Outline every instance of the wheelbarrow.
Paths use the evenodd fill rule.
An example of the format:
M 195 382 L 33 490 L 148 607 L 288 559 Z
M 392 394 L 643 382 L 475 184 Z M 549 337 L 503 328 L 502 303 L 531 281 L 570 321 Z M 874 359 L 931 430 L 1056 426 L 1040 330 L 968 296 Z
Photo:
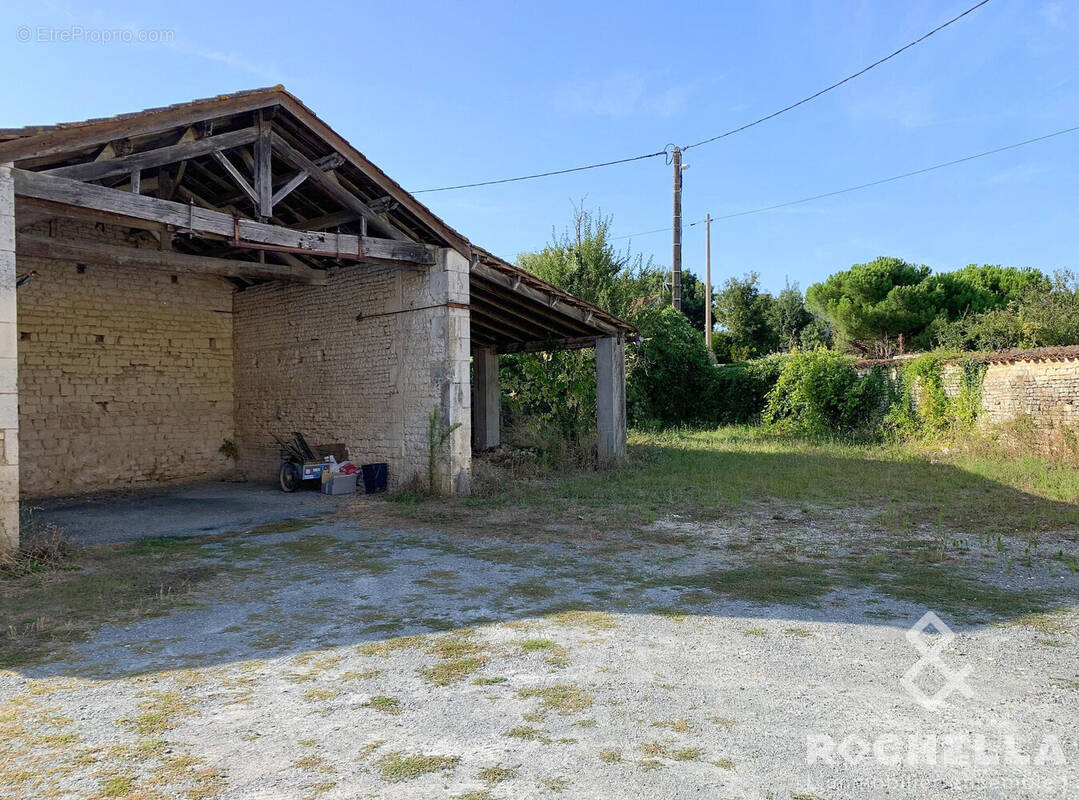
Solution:
M 323 473 L 331 468 L 331 464 L 325 459 L 332 454 L 337 461 L 347 460 L 341 445 L 319 446 L 319 453 L 315 452 L 307 443 L 303 435 L 298 432 L 292 432 L 290 440 L 283 440 L 277 436 L 273 437 L 279 446 L 281 459 L 278 471 L 279 488 L 286 492 L 295 492 L 305 480 L 321 480 Z

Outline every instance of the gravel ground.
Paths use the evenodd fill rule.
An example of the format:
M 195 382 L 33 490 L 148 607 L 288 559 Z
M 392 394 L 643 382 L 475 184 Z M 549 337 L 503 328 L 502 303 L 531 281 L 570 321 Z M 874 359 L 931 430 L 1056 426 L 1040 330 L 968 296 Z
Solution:
M 351 498 L 325 495 L 308 485 L 292 494 L 283 493 L 276 484 L 268 481 L 245 482 L 205 482 L 39 501 L 33 511 L 35 521 L 57 525 L 70 538 L 86 546 L 126 541 L 148 537 L 211 534 L 240 530 L 290 517 L 295 518 L 324 514 L 345 505 Z
M 988 615 L 928 606 L 901 592 L 850 584 L 794 598 L 781 574 L 778 595 L 759 594 L 772 556 L 794 553 L 810 566 L 865 560 L 867 514 L 819 515 L 812 509 L 772 510 L 725 527 L 669 520 L 645 532 L 580 537 L 557 528 L 521 541 L 436 530 L 369 530 L 353 521 L 323 520 L 289 533 L 226 537 L 206 545 L 203 558 L 226 569 L 163 617 L 108 628 L 41 665 L 0 672 L 0 794 L 17 797 L 244 798 L 640 798 L 1068 798 L 1079 792 L 1079 581 L 1061 557 L 1076 553 L 1072 537 L 1043 537 L 1036 546 L 955 537 L 946 544 L 949 566 L 1001 591 L 1052 593 L 1052 613 Z M 933 709 L 916 703 L 901 679 L 924 655 L 905 635 L 927 610 L 937 610 L 956 638 L 929 638 L 922 646 L 949 671 L 969 669 L 963 685 Z M 758 569 L 760 582 L 702 590 L 700 581 L 675 577 Z M 948 677 L 932 664 L 915 682 L 931 695 Z

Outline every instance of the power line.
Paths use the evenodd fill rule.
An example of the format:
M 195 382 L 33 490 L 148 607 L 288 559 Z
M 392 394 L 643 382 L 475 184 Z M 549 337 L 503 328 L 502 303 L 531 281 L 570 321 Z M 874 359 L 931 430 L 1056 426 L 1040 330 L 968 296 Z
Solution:
M 714 217 L 712 221 L 722 220 L 766 212 L 877 186 L 903 179 L 920 175 L 1032 144 L 1079 131 L 1079 125 L 1030 139 L 923 168 L 853 186 L 780 203 Z M 669 232 L 672 228 L 668 227 L 608 238 L 612 240 L 619 240 L 665 232 Z M 688 224 L 692 226 L 703 223 L 703 219 Z
M 414 191 L 410 194 L 430 193 L 516 182 L 545 177 L 589 170 L 620 164 L 643 160 L 666 155 L 668 150 L 662 150 L 657 152 L 587 165 L 509 178 L 448 186 Z
M 758 119 L 710 138 L 682 147 L 683 151 L 719 140 L 743 131 L 767 121 L 809 102 L 851 81 L 924 41 L 933 35 L 955 23 L 989 2 L 990 0 L 981 1 L 918 38 L 858 71 L 827 87 L 794 103 Z M 611 160 L 574 167 L 501 179 L 481 181 L 412 191 L 411 194 L 431 193 L 511 183 L 596 169 L 621 164 L 644 160 L 667 155 L 670 145 L 662 150 L 630 157 Z
M 720 134 L 683 147 L 683 151 L 719 140 L 738 133 L 765 122 L 811 101 L 855 79 L 890 60 L 965 17 L 990 1 L 981 0 L 978 3 L 914 40 L 858 71 L 798 101 L 758 119 Z

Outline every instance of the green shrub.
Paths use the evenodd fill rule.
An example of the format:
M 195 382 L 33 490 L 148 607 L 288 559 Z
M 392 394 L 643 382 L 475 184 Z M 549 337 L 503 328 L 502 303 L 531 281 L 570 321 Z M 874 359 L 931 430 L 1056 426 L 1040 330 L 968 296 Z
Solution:
M 538 440 L 559 441 L 574 446 L 588 440 L 595 425 L 596 383 L 594 349 L 508 355 L 500 359 L 500 380 L 503 391 L 510 429 L 527 427 L 535 433 Z M 529 441 L 532 446 L 539 441 Z
M 923 354 L 899 365 L 897 378 L 892 385 L 888 411 L 883 423 L 894 433 L 902 437 L 931 437 L 952 431 L 972 428 L 980 407 L 982 383 L 986 366 L 981 360 L 970 358 L 958 361 L 945 352 Z M 945 366 L 950 363 L 956 364 L 959 372 L 954 393 L 949 393 L 945 385 Z
M 710 358 L 701 333 L 692 328 L 685 316 L 669 306 L 649 306 L 637 311 L 630 319 L 639 327 L 641 340 L 639 346 L 628 348 L 627 377 L 627 415 L 631 425 L 642 427 L 681 425 L 716 424 L 719 411 L 714 392 L 717 371 Z
M 850 358 L 833 352 L 819 351 L 793 354 L 783 362 L 776 384 L 768 394 L 762 420 L 780 432 L 819 436 L 838 434 L 848 435 L 871 430 L 874 420 L 879 419 L 887 392 L 885 379 L 878 369 L 862 377 L 852 370 Z
M 791 356 L 787 354 L 774 354 L 761 358 L 722 366 L 716 370 L 714 386 L 712 390 L 711 402 L 716 408 L 717 421 L 721 424 L 743 424 L 759 422 L 765 405 L 767 396 L 778 380 L 782 366 Z

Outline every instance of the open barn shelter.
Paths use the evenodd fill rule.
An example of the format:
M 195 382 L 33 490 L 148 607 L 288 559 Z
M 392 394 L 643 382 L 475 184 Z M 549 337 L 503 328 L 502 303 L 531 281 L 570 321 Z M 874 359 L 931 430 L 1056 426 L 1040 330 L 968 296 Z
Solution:
M 532 276 L 470 243 L 387 176 L 282 87 L 273 87 L 85 122 L 0 130 L 0 470 L 0 548 L 19 543 L 19 500 L 223 476 L 238 468 L 252 476 L 274 476 L 279 454 L 274 437 L 301 430 L 311 442 L 344 442 L 355 462 L 388 462 L 391 487 L 428 473 L 432 413 L 438 433 L 451 432 L 437 456 L 437 492 L 468 493 L 472 452 L 499 444 L 498 354 L 594 346 L 597 352 L 599 457 L 616 460 L 625 450 L 624 341 L 635 333 L 631 325 Z

